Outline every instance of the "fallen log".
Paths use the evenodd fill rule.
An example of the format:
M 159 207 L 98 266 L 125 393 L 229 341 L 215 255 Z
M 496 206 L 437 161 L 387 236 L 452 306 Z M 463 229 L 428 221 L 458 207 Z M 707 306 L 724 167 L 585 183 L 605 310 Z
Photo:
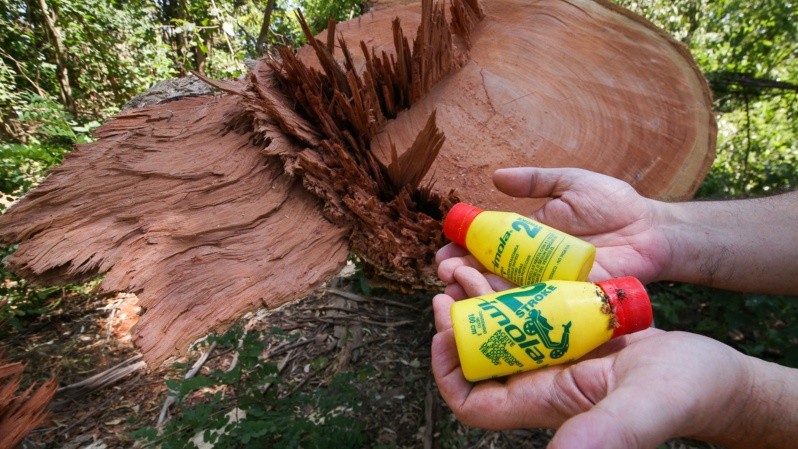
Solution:
M 63 283 L 103 274 L 102 290 L 136 292 L 144 313 L 132 333 L 147 362 L 157 364 L 208 331 L 223 328 L 248 311 L 264 306 L 274 307 L 300 297 L 327 280 L 344 265 L 350 250 L 366 262 L 374 275 L 411 288 L 436 289 L 433 252 L 444 243 L 439 222 L 453 202 L 462 199 L 484 207 L 529 212 L 536 202 L 510 199 L 494 191 L 489 176 L 497 167 L 518 165 L 577 166 L 607 173 L 629 181 L 645 195 L 663 199 L 682 199 L 693 195 L 714 157 L 715 128 L 708 86 L 685 48 L 643 19 L 604 1 L 521 0 L 455 0 L 449 9 L 432 1 L 385 9 L 339 25 L 295 54 L 286 49 L 260 62 L 245 81 L 207 81 L 224 91 L 222 95 L 190 97 L 122 113 L 98 129 L 96 143 L 78 146 L 48 178 L 0 217 L 0 242 L 21 244 L 6 264 L 21 276 L 43 283 Z

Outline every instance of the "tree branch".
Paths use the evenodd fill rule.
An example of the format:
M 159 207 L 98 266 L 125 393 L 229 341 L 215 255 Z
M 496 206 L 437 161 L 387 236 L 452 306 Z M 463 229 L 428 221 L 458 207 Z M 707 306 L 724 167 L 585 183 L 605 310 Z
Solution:
M 47 95 L 39 85 L 26 74 L 24 68 L 19 61 L 14 58 L 9 54 L 0 48 L 0 55 L 4 56 L 14 62 L 18 69 L 21 76 L 27 80 L 36 91 L 37 94 L 42 97 L 46 97 Z
M 746 89 L 774 89 L 798 92 L 798 84 L 773 80 L 765 78 L 752 77 L 741 73 L 734 73 L 712 72 L 707 74 L 707 76 L 713 86 L 734 86 Z

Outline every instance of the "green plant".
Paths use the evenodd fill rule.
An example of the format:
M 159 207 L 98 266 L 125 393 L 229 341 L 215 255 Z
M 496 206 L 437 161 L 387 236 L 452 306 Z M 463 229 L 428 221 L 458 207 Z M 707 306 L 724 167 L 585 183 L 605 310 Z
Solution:
M 693 285 L 663 282 L 649 285 L 657 327 L 667 330 L 682 330 L 700 333 L 724 342 L 747 354 L 785 365 L 798 368 L 798 301 L 793 297 L 739 293 Z
M 360 15 L 366 2 L 363 0 L 305 0 L 300 2 L 301 7 L 311 29 L 316 34 L 327 27 L 328 18 L 333 18 L 339 23 Z
M 96 279 L 84 284 L 61 286 L 38 286 L 20 278 L 5 269 L 0 263 L 0 337 L 4 336 L 13 329 L 22 330 L 30 322 L 59 308 L 63 301 L 71 300 L 91 294 L 97 283 Z M 0 246 L 0 262 L 14 251 L 15 246 Z
M 164 448 L 187 448 L 196 447 L 192 439 L 201 434 L 202 440 L 216 448 L 317 448 L 360 447 L 367 441 L 364 425 L 354 418 L 363 403 L 357 384 L 367 373 L 338 373 L 327 385 L 308 391 L 287 382 L 281 377 L 276 363 L 262 360 L 264 344 L 270 340 L 291 339 L 297 336 L 277 330 L 263 334 L 251 332 L 243 335 L 241 328 L 237 327 L 222 335 L 213 335 L 204 342 L 206 346 L 215 343 L 220 347 L 233 348 L 237 355 L 237 364 L 230 370 L 219 369 L 185 380 L 170 380 L 166 383 L 184 409 L 160 431 L 149 426 L 133 432 L 134 437 L 146 443 Z M 315 360 L 312 367 L 320 370 L 328 363 L 324 360 Z
M 44 179 L 48 169 L 60 163 L 65 155 L 74 145 L 91 141 L 91 133 L 100 123 L 96 121 L 79 123 L 54 100 L 28 92 L 24 92 L 15 97 L 20 101 L 13 106 L 14 122 L 17 127 L 24 130 L 24 142 L 0 142 L 0 193 L 3 199 L 0 203 L 0 212 L 4 211 L 8 204 Z

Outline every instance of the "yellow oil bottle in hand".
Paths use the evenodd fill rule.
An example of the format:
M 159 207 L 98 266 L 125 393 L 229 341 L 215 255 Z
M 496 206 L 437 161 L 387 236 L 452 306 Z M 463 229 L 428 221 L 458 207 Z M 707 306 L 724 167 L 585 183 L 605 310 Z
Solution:
M 456 203 L 444 219 L 444 233 L 448 239 L 466 248 L 485 268 L 517 285 L 523 286 L 553 279 L 586 281 L 595 257 L 595 247 L 589 243 L 560 231 L 515 213 L 496 211 L 486 211 L 465 203 Z
M 554 280 L 455 302 L 452 306 L 451 313 L 454 335 L 464 377 L 472 382 L 574 361 L 614 337 L 646 329 L 652 324 L 652 307 L 644 286 L 635 277 L 623 277 L 595 283 L 576 281 Z

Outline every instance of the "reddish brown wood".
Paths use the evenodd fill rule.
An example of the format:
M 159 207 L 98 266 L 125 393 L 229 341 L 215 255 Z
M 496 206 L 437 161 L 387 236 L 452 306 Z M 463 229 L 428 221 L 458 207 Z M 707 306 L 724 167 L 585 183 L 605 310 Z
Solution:
M 14 448 L 19 446 L 27 435 L 35 428 L 47 420 L 49 416 L 48 407 L 55 394 L 57 386 L 55 379 L 50 379 L 37 386 L 31 386 L 20 392 L 21 382 L 21 376 L 25 366 L 20 363 L 9 363 L 5 360 L 4 353 L 0 350 L 0 448 Z
M 582 167 L 616 176 L 629 182 L 643 194 L 660 199 L 674 200 L 692 197 L 713 161 L 716 131 L 709 88 L 687 48 L 641 17 L 604 1 L 575 0 L 498 0 L 482 2 L 486 17 L 473 29 L 467 64 L 436 85 L 428 95 L 385 127 L 371 148 L 384 160 L 390 159 L 390 139 L 398 148 L 407 148 L 432 110 L 437 110 L 437 123 L 447 139 L 427 178 L 434 176 L 437 190 L 456 189 L 462 198 L 484 207 L 528 212 L 534 203 L 507 198 L 494 191 L 490 177 L 495 168 L 521 165 Z M 360 19 L 337 25 L 350 47 L 362 40 L 370 47 L 392 53 L 390 23 L 398 16 L 406 35 L 412 39 L 421 17 L 418 3 L 376 11 Z M 307 61 L 313 61 L 306 48 L 299 55 Z M 466 47 L 461 40 L 454 40 L 457 46 Z M 362 56 L 354 64 L 365 65 Z

